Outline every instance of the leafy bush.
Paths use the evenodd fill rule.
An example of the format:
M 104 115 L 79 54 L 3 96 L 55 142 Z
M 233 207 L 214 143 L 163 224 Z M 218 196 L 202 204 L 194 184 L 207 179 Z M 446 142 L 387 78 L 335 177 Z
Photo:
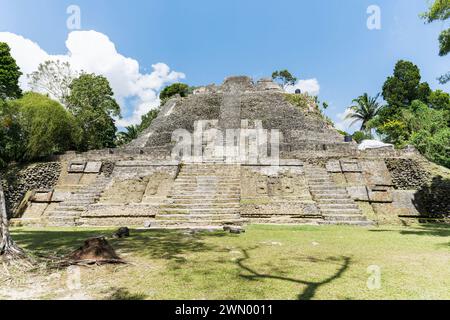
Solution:
M 171 85 L 164 88 L 160 93 L 161 106 L 162 105 L 164 105 L 167 100 L 171 98 L 173 96 L 177 94 L 178 94 L 182 97 L 186 97 L 189 93 L 189 86 L 185 84 L 181 83 L 175 83 Z
M 21 135 L 22 141 L 17 141 L 16 151 L 24 149 L 20 145 L 24 141 L 26 146 L 26 152 L 21 155 L 19 151 L 14 155 L 15 160 L 30 160 L 51 155 L 75 148 L 79 142 L 81 132 L 79 128 L 76 124 L 75 118 L 57 102 L 41 94 L 31 92 L 26 94 L 20 99 L 9 102 L 11 109 L 18 113 L 16 117 L 20 120 L 16 125 L 20 125 L 20 133 L 9 132 L 9 135 Z
M 355 140 L 358 144 L 362 142 L 363 140 L 372 139 L 372 137 L 368 134 L 362 131 L 356 131 L 352 136 L 353 140 Z

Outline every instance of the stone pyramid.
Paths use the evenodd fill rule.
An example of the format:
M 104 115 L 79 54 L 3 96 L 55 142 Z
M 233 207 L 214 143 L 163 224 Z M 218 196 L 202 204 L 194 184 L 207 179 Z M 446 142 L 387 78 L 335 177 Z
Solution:
M 220 227 L 226 224 L 238 225 L 247 223 L 371 225 L 386 216 L 413 217 L 419 214 L 415 200 L 418 187 L 404 188 L 404 177 L 414 180 L 424 160 L 413 149 L 401 150 L 386 148 L 361 151 L 354 142 L 345 142 L 344 138 L 322 115 L 311 96 L 300 94 L 288 94 L 270 80 L 264 79 L 254 83 L 249 77 L 228 77 L 221 86 L 212 85 L 198 88 L 188 97 L 174 97 L 167 101 L 150 127 L 134 141 L 122 148 L 91 151 L 79 154 L 67 153 L 59 158 L 58 182 L 46 189 L 34 190 L 17 223 L 38 225 L 125 226 L 144 226 L 158 228 Z

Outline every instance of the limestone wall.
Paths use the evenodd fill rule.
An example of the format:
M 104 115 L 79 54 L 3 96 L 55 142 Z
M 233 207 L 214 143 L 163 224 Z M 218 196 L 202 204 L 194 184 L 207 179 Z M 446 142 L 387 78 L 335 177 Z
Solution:
M 243 166 L 241 172 L 241 215 L 246 218 L 250 218 L 252 222 L 277 223 L 303 223 L 312 221 L 321 218 L 320 213 L 312 198 L 305 178 L 303 165 L 274 167 L 254 166 Z
M 38 189 L 52 189 L 57 183 L 61 170 L 61 164 L 58 162 L 49 162 L 45 163 L 39 163 L 28 165 L 24 167 L 13 166 L 7 169 L 3 174 L 3 180 L 2 182 L 4 190 L 8 212 L 12 216 L 17 216 L 20 203 L 26 194 L 30 191 Z

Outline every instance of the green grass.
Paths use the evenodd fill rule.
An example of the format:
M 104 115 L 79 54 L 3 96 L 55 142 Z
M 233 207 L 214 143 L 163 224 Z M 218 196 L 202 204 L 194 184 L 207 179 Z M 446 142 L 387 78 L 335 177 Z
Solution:
M 222 232 L 208 232 L 192 233 L 180 231 L 132 231 L 132 236 L 127 239 L 109 240 L 119 254 L 131 264 L 124 266 L 105 266 L 81 269 L 82 290 L 89 298 L 106 299 L 429 299 L 450 299 L 450 228 L 446 226 L 428 225 L 413 227 L 398 227 L 360 228 L 337 226 L 274 226 L 254 225 L 248 227 L 245 234 L 233 235 Z M 113 230 L 103 229 L 21 229 L 13 229 L 14 239 L 24 248 L 38 254 L 66 253 L 80 246 L 84 239 L 96 235 L 109 235 Z M 57 298 L 59 291 L 64 292 L 66 271 L 59 270 L 59 280 L 48 284 L 48 292 L 40 296 L 48 299 Z M 369 275 L 367 268 L 372 265 L 381 267 L 381 289 L 369 290 L 366 285 Z

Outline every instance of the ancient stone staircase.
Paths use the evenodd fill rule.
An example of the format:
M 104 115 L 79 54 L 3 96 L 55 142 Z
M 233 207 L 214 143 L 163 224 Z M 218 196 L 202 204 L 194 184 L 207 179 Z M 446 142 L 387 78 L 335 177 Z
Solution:
M 177 177 L 168 196 L 167 202 L 159 207 L 159 212 L 156 216 L 156 227 L 172 227 L 176 228 L 193 227 L 220 226 L 226 224 L 240 224 L 243 222 L 240 216 L 240 167 L 237 165 L 215 164 L 184 164 Z
M 107 185 L 111 182 L 111 178 L 100 174 L 96 179 L 94 183 L 86 187 L 81 188 L 76 191 L 71 192 L 70 196 L 65 201 L 58 204 L 58 206 L 48 213 L 47 219 L 50 226 L 76 226 L 78 221 L 81 217 L 82 213 L 86 211 L 91 204 L 95 203 L 99 200 L 101 193 L 105 190 Z
M 336 185 L 326 170 L 326 169 L 316 166 L 309 165 L 305 169 L 305 173 L 308 183 L 310 191 L 320 210 L 323 216 L 325 221 L 320 223 L 327 224 L 336 224 L 357 225 L 364 226 L 373 224 L 373 222 L 369 221 L 362 213 L 355 201 L 350 197 L 345 187 L 341 187 Z

